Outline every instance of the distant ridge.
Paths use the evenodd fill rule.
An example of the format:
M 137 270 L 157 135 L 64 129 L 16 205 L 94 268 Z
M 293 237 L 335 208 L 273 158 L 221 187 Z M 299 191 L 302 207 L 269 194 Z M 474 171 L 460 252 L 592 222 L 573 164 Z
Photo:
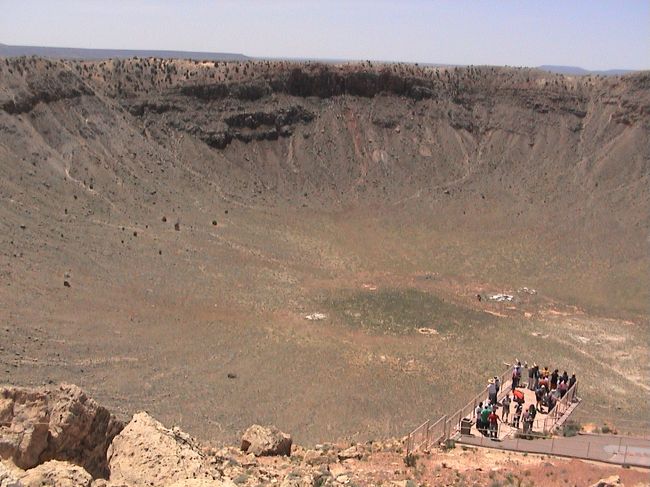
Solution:
M 223 61 L 242 61 L 251 59 L 243 54 L 235 53 L 183 51 L 159 50 L 103 49 L 71 48 L 31 46 L 19 46 L 7 45 L 0 43 L 0 57 L 37 56 L 48 58 L 65 59 L 80 59 L 91 60 L 115 58 L 147 57 Z
M 161 50 L 115 49 L 100 49 L 78 48 L 31 46 L 17 46 L 0 43 L 0 57 L 36 56 L 57 59 L 94 60 L 115 58 L 150 57 L 173 59 L 212 60 L 213 61 L 244 61 L 254 59 L 285 60 L 301 62 L 306 61 L 316 61 L 329 64 L 330 63 L 360 62 L 362 60 L 338 59 L 290 58 L 286 57 L 268 58 L 252 57 L 237 53 L 189 51 Z M 635 72 L 635 70 L 623 69 L 597 70 L 589 70 L 574 66 L 552 65 L 542 65 L 535 68 L 540 70 L 560 74 L 577 76 L 588 75 L 603 75 L 607 76 L 620 75 Z M 459 64 L 417 63 L 423 66 L 464 66 Z
M 635 70 L 623 69 L 597 70 L 587 70 L 583 68 L 571 66 L 551 65 L 543 65 L 536 68 L 538 69 L 555 73 L 569 75 L 603 75 L 608 76 L 621 75 L 633 72 Z

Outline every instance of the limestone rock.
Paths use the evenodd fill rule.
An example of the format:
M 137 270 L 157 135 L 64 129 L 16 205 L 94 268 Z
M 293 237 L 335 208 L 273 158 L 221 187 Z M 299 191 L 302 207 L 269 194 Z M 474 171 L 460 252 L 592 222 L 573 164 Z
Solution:
M 362 459 L 363 453 L 360 448 L 355 445 L 342 451 L 338 453 L 338 457 L 340 461 L 343 461 L 351 459 Z
M 188 479 L 175 482 L 164 487 L 236 487 L 236 484 L 230 480 L 220 480 L 198 479 Z
M 0 459 L 10 459 L 19 467 L 25 469 L 33 468 L 39 464 L 52 459 L 67 461 L 80 465 L 95 477 L 105 477 L 108 473 L 106 465 L 106 451 L 111 441 L 123 426 L 109 411 L 90 398 L 77 386 L 64 384 L 56 388 L 41 388 L 33 389 L 13 387 L 0 388 Z
M 613 475 L 606 478 L 601 479 L 597 482 L 590 487 L 623 487 L 619 475 Z
M 6 465 L 2 462 L 0 462 L 0 487 L 24 487 L 24 485 L 20 482 L 19 477 L 21 472 L 23 471 L 17 472 L 15 471 L 18 469 L 12 468 L 8 465 Z
M 81 467 L 67 462 L 63 462 L 55 460 L 51 460 L 27 471 L 20 479 L 24 487 L 91 487 L 92 477 L 88 472 Z
M 311 466 L 323 465 L 337 462 L 333 456 L 321 451 L 313 450 L 309 450 L 304 454 L 303 461 L 304 463 Z
M 200 448 L 190 436 L 176 428 L 168 429 L 145 412 L 136 414 L 120 434 L 115 437 L 108 450 L 108 462 L 111 482 L 116 483 L 122 482 L 133 487 L 166 486 L 178 481 L 190 479 L 203 479 L 212 480 L 218 477 Z
M 258 425 L 253 425 L 247 429 L 242 438 L 241 450 L 245 452 L 252 453 L 256 456 L 266 456 L 281 455 L 290 456 L 291 452 L 292 440 L 290 435 L 282 432 L 273 426 L 268 428 Z
M 280 487 L 312 487 L 314 484 L 312 476 L 305 475 L 299 476 L 290 474 L 283 479 L 280 484 Z

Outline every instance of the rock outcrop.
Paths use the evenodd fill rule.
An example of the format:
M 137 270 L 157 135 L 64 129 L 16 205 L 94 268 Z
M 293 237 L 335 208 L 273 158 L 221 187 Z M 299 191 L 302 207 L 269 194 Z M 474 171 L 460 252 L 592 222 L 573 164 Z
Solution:
M 52 486 L 59 487 L 90 487 L 93 480 L 91 475 L 81 467 L 67 462 L 63 462 L 55 460 L 51 460 L 27 471 L 20 479 L 21 484 L 25 487 L 48 487 Z
M 623 487 L 619 475 L 613 475 L 606 478 L 601 479 L 597 482 L 590 487 Z
M 132 487 L 166 486 L 175 482 L 193 479 L 218 480 L 220 475 L 209 464 L 208 460 L 193 438 L 178 429 L 168 429 L 144 411 L 136 414 L 119 435 L 115 437 L 107 453 L 111 482 L 116 483 L 122 482 Z
M 268 428 L 258 425 L 253 425 L 247 429 L 242 438 L 241 450 L 245 452 L 254 454 L 256 456 L 271 456 L 278 455 L 291 456 L 292 439 L 290 435 L 282 432 L 273 426 Z
M 12 471 L 14 470 L 2 462 L 0 462 L 0 487 L 23 487 L 23 484 L 20 482 L 19 477 L 16 472 Z
M 77 386 L 64 384 L 54 389 L 32 389 L 9 387 L 0 389 L 0 459 L 11 459 L 18 467 L 25 469 L 32 468 L 48 460 L 58 460 L 67 461 L 81 466 L 94 477 L 105 477 L 108 473 L 106 459 L 106 451 L 113 438 L 123 427 L 122 422 L 118 420 L 106 409 L 90 398 Z

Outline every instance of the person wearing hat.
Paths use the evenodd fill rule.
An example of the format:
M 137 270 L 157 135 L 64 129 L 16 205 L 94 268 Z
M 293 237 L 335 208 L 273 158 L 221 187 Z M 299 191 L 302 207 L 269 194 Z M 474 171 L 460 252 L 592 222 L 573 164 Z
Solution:
M 488 394 L 488 398 L 491 405 L 493 405 L 497 403 L 497 390 L 496 383 L 494 379 L 490 379 L 489 382 L 487 389 Z

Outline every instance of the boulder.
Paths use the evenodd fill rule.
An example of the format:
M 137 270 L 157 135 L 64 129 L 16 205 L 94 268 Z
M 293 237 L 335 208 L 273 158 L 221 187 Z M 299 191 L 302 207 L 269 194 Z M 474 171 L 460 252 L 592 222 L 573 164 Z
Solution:
M 290 435 L 282 432 L 273 426 L 267 428 L 259 425 L 253 425 L 247 429 L 242 437 L 241 450 L 248 453 L 252 453 L 256 456 L 269 456 L 280 455 L 291 456 L 292 439 Z
M 590 487 L 623 487 L 619 475 L 613 475 L 606 478 L 601 479 L 597 482 Z
M 343 461 L 353 459 L 362 459 L 363 453 L 359 447 L 355 445 L 348 448 L 338 453 L 338 460 Z
M 110 469 L 110 479 L 112 483 L 123 483 L 135 487 L 167 486 L 179 481 L 190 479 L 200 479 L 213 480 L 219 477 L 194 439 L 177 428 L 169 429 L 146 413 L 142 412 L 136 414 L 119 435 L 115 437 L 108 450 L 108 465 Z
M 309 450 L 304 454 L 303 461 L 306 465 L 314 466 L 328 464 L 336 462 L 336 458 L 322 451 L 313 450 Z
M 17 468 L 13 468 L 9 465 L 6 465 L 2 462 L 0 462 L 0 487 L 24 487 L 24 485 L 20 482 L 19 478 L 23 471 L 16 472 Z
M 238 485 L 228 479 L 224 480 L 193 479 L 188 479 L 175 482 L 164 487 L 235 487 Z
M 22 469 L 32 468 L 46 461 L 54 459 L 71 462 L 81 466 L 95 477 L 107 477 L 106 451 L 113 438 L 123 428 L 123 423 L 115 418 L 109 411 L 90 398 L 78 386 L 63 384 L 55 388 L 39 388 L 33 389 L 14 387 L 0 388 L 0 459 L 9 459 Z
M 91 475 L 80 466 L 65 462 L 55 460 L 51 460 L 29 470 L 21 477 L 20 481 L 24 487 L 48 487 L 52 486 L 61 487 L 90 487 L 93 480 Z

